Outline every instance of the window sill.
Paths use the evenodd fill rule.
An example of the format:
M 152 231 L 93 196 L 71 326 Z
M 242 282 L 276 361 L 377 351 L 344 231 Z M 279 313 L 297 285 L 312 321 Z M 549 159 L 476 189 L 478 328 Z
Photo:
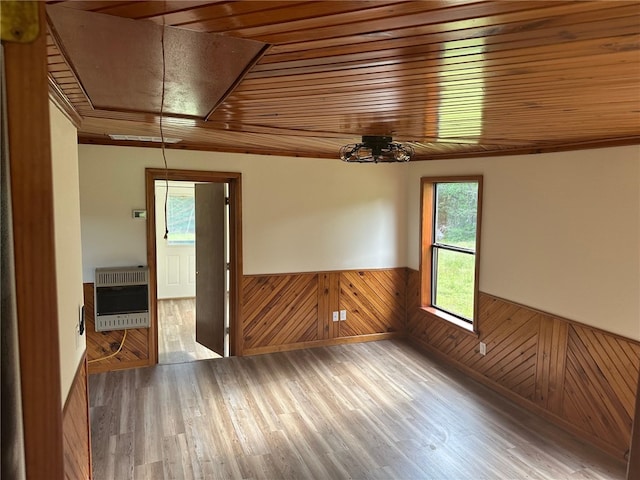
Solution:
M 421 307 L 421 310 L 429 314 L 429 315 L 445 321 L 451 324 L 465 332 L 475 337 L 479 337 L 479 332 L 475 330 L 474 325 L 464 321 L 452 315 L 430 306 Z

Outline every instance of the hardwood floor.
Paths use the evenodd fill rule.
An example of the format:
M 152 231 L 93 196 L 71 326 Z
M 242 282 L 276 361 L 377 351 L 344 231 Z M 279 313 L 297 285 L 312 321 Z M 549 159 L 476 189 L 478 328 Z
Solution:
M 375 479 L 624 479 L 625 465 L 592 448 L 455 371 L 440 365 L 403 341 L 382 341 L 326 347 L 240 358 L 235 357 L 104 373 L 90 376 L 90 399 L 94 479 L 306 479 L 370 478 Z
M 197 360 L 216 358 L 221 357 L 195 341 L 195 299 L 191 298 L 175 299 L 158 300 L 158 363 L 163 364 L 182 363 Z

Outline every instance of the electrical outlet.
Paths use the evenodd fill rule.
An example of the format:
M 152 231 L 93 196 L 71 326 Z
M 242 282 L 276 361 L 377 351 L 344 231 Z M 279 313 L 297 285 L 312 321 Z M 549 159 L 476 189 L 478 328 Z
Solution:
M 484 356 L 484 354 L 485 356 L 487 351 L 486 347 L 486 343 L 482 342 L 480 342 L 479 347 L 479 353 Z
M 340 310 L 340 321 L 346 321 L 347 319 L 347 311 L 345 310 Z
M 334 322 L 340 321 L 339 320 L 339 313 L 338 311 L 334 311 L 332 317 Z

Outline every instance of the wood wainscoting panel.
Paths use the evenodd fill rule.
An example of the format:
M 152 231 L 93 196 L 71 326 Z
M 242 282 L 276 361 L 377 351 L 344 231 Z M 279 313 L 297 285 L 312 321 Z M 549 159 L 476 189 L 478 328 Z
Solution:
M 88 377 L 87 360 L 84 356 L 79 366 L 63 409 L 62 420 L 64 461 L 64 478 L 68 480 L 86 480 L 92 478 L 91 461 L 89 407 L 88 392 Z
M 245 275 L 242 284 L 242 309 L 243 355 L 251 355 L 325 345 L 378 340 L 404 334 L 406 319 L 406 268 L 261 275 Z M 347 321 L 333 321 L 333 312 L 347 310 Z
M 573 423 L 581 425 L 593 435 L 605 440 L 623 451 L 629 448 L 635 404 L 636 384 L 640 362 L 640 346 L 590 328 L 572 323 L 569 327 L 563 409 L 562 415 Z
M 149 365 L 149 329 L 129 329 L 122 350 L 113 357 L 95 362 L 91 361 L 110 355 L 118 350 L 124 334 L 124 330 L 118 330 L 102 332 L 96 332 L 94 320 L 94 283 L 84 283 L 83 287 L 85 310 L 85 317 L 87 348 L 87 359 L 89 363 L 89 373 L 93 373 L 144 366 Z
M 482 356 L 479 351 L 479 340 L 477 336 L 457 326 L 442 320 L 434 321 L 426 321 L 431 315 L 426 312 L 422 313 L 424 320 L 416 322 L 423 324 L 417 338 L 435 348 L 450 358 L 480 373 L 487 378 L 529 400 L 533 400 L 535 392 L 536 370 L 537 336 L 539 328 L 539 315 L 534 312 L 523 310 L 514 305 L 503 303 L 492 297 L 481 295 L 479 303 L 481 339 L 486 345 L 488 355 Z M 415 329 L 413 334 L 416 339 Z
M 403 332 L 406 321 L 406 268 L 397 269 L 345 271 L 340 273 L 340 295 L 339 310 L 347 310 L 347 320 L 339 322 L 339 337 L 347 337 L 382 333 Z
M 535 394 L 537 343 L 541 315 L 535 312 L 502 302 L 495 298 L 481 294 L 479 300 L 479 314 L 481 321 L 482 340 L 486 343 L 487 355 L 478 357 L 477 350 L 479 342 L 476 338 L 473 353 L 468 354 L 461 359 L 466 365 L 473 366 L 484 375 L 501 385 L 529 400 L 533 400 Z
M 411 340 L 448 361 L 477 379 L 509 396 L 520 404 L 583 436 L 584 439 L 619 457 L 624 457 L 629 448 L 640 366 L 640 342 L 631 340 L 480 292 L 476 335 L 432 315 L 420 308 L 420 274 L 414 270 L 409 270 L 407 284 L 407 302 L 408 314 L 407 335 Z M 480 340 L 487 345 L 487 356 L 480 356 L 478 347 Z
M 254 348 L 279 346 L 320 340 L 318 321 L 318 273 L 309 274 L 296 274 L 245 276 L 243 283 L 243 292 L 242 315 L 244 342 L 243 351 L 248 354 Z
M 566 351 L 569 323 L 555 321 L 554 317 L 541 314 L 536 367 L 536 388 L 534 401 L 540 406 L 560 416 L 562 410 L 563 388 L 564 383 L 566 356 Z
M 318 291 L 318 317 L 319 337 L 326 340 L 339 337 L 339 322 L 332 322 L 333 312 L 339 310 L 340 298 L 340 274 L 333 272 L 323 272 L 318 275 L 319 280 Z

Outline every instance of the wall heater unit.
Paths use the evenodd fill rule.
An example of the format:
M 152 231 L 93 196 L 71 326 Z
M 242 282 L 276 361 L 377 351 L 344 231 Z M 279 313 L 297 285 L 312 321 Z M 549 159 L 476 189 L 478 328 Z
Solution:
M 99 268 L 95 270 L 94 304 L 95 308 L 95 329 L 99 332 L 104 331 L 137 328 L 149 328 L 149 273 L 147 267 L 139 266 L 131 267 Z

